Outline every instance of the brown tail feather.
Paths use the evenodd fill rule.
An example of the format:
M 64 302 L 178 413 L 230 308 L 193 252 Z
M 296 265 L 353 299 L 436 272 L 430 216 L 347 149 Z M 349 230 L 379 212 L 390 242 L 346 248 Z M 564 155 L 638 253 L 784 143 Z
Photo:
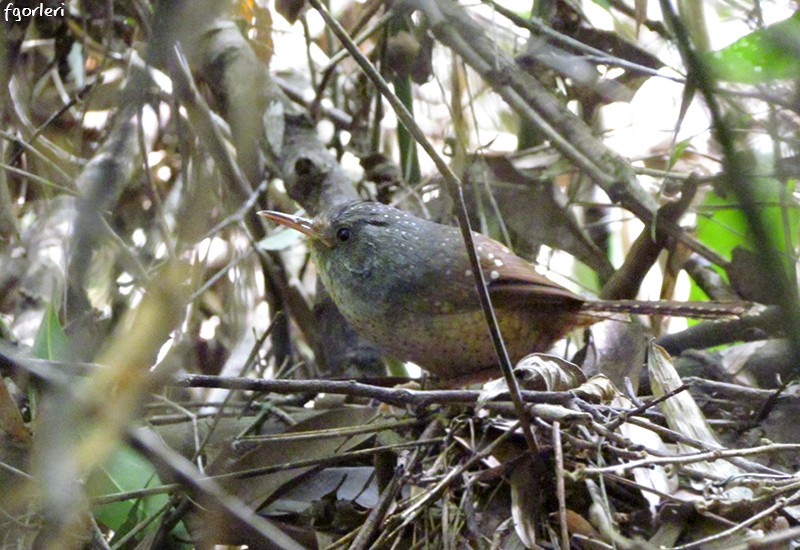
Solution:
M 739 317 L 752 310 L 753 304 L 746 302 L 706 302 L 696 301 L 692 302 L 670 301 L 605 300 L 597 300 L 584 302 L 581 307 L 581 311 L 586 312 L 624 313 L 648 315 L 664 315 L 693 318 L 714 319 L 728 317 Z

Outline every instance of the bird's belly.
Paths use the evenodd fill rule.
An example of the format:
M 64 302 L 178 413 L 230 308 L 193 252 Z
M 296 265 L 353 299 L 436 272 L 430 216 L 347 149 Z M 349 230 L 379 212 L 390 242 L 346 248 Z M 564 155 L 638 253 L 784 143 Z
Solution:
M 387 323 L 387 316 L 362 316 L 351 321 L 356 331 L 396 358 L 409 361 L 442 378 L 454 378 L 497 366 L 497 358 L 482 311 L 478 311 L 422 316 L 403 313 L 389 317 Z M 498 320 L 505 345 L 512 362 L 516 362 L 530 352 L 546 350 L 565 330 L 562 316 L 554 315 L 532 322 L 535 317 L 529 311 L 513 310 L 498 313 Z

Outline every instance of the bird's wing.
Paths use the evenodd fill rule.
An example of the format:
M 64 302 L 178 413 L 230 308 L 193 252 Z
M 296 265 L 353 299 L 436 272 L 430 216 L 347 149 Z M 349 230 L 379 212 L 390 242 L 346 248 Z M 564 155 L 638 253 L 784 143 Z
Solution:
M 495 308 L 527 308 L 541 310 L 551 309 L 560 312 L 578 308 L 583 301 L 581 297 L 536 272 L 532 265 L 514 254 L 501 244 L 480 234 L 474 234 L 475 242 L 482 271 Z M 407 298 L 404 309 L 420 314 L 444 314 L 476 310 L 479 306 L 473 273 L 465 268 L 469 265 L 465 248 L 461 259 L 455 262 L 452 271 L 448 270 L 447 277 L 442 277 L 442 267 L 434 262 L 429 270 L 420 270 L 413 280 L 406 278 L 402 279 L 403 293 Z
M 475 240 L 480 262 L 493 302 L 498 307 L 521 308 L 552 307 L 566 310 L 579 307 L 584 300 L 579 296 L 535 271 L 533 265 L 512 253 L 505 247 L 499 243 L 482 235 L 476 235 Z

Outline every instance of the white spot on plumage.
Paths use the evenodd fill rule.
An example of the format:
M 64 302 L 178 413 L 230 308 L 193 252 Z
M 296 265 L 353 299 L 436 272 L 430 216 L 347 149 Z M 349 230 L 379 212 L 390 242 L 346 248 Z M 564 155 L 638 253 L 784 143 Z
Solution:
M 500 275 L 500 273 L 496 270 L 492 270 L 490 273 L 490 278 L 493 280 L 495 280 L 499 279 Z

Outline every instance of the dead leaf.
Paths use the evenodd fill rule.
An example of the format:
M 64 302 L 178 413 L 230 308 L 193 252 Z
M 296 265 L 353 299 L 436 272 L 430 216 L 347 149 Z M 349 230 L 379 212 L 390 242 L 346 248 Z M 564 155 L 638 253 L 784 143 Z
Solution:
M 670 429 L 696 440 L 703 442 L 708 449 L 719 449 L 723 448 L 700 408 L 688 392 L 681 392 L 662 402 L 659 407 L 663 414 Z M 648 366 L 653 394 L 660 398 L 683 384 L 668 353 L 658 345 L 651 344 L 648 354 Z M 716 477 L 724 479 L 744 473 L 740 468 L 725 460 L 716 460 L 712 462 L 702 462 L 686 465 L 686 468 L 708 473 Z M 734 487 L 723 492 L 730 500 L 739 501 L 752 498 L 752 490 L 744 487 Z M 699 449 L 679 442 L 678 449 L 683 453 L 697 453 Z
M 0 380 L 0 430 L 6 431 L 16 442 L 28 446 L 31 442 L 31 435 L 30 431 L 25 424 L 19 409 L 4 382 Z

